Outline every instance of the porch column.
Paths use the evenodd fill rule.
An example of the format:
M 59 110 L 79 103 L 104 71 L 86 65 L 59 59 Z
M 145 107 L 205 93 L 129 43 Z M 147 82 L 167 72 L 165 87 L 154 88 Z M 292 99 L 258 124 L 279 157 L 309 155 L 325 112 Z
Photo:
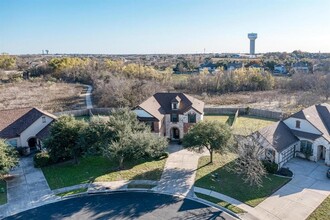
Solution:
M 326 165 L 330 165 L 330 147 L 329 145 L 326 149 L 325 159 L 325 163 Z

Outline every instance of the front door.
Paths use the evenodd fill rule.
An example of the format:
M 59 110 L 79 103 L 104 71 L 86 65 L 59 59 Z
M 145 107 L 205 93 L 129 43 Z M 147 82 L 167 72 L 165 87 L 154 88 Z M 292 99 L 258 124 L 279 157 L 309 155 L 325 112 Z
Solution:
M 180 140 L 180 132 L 178 128 L 172 128 L 172 139 L 178 140 L 179 138 Z
M 325 160 L 326 148 L 324 146 L 320 145 L 319 147 L 318 145 L 318 150 L 319 160 Z

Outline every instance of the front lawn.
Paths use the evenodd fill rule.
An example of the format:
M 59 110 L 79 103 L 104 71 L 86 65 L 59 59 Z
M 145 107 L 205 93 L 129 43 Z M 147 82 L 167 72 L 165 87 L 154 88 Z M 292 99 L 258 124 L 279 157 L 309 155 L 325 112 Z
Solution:
M 330 218 L 330 196 L 329 196 L 319 205 L 317 209 L 315 209 L 313 213 L 306 219 L 308 220 L 329 220 Z
M 197 197 L 198 197 L 202 199 L 206 200 L 210 202 L 218 205 L 230 210 L 231 211 L 238 214 L 240 213 L 244 213 L 244 210 L 241 209 L 233 205 L 231 205 L 231 204 L 216 198 L 206 195 L 199 193 L 195 193 Z
M 118 170 L 118 163 L 115 161 L 111 161 L 103 157 L 89 156 L 80 159 L 80 162 L 77 166 L 71 163 L 67 164 L 60 164 L 42 168 L 44 174 L 51 189 L 55 189 L 74 185 L 92 182 L 101 182 L 110 181 L 143 179 L 144 180 L 159 180 L 163 171 L 166 159 L 154 160 L 156 161 L 147 160 L 125 161 L 123 170 Z
M 213 164 L 209 164 L 209 156 L 200 157 L 199 161 L 198 168 L 196 176 L 195 186 L 208 189 L 213 190 L 226 195 L 232 197 L 253 207 L 257 205 L 290 180 L 291 179 L 270 175 L 263 179 L 263 187 L 259 188 L 255 186 L 252 187 L 248 184 L 243 181 L 240 176 L 228 170 L 228 167 L 231 166 L 236 157 L 234 154 L 229 153 L 224 155 L 216 154 L 214 156 L 214 160 Z
M 7 202 L 6 182 L 4 180 L 0 180 L 0 205 L 6 204 Z

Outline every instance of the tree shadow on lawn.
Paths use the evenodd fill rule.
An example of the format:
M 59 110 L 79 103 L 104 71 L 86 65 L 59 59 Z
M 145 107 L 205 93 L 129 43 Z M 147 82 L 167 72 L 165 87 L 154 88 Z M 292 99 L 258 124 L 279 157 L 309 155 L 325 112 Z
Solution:
M 165 161 L 159 160 L 146 159 L 127 161 L 124 163 L 124 167 L 121 169 L 118 168 L 118 162 L 99 156 L 90 156 L 81 158 L 79 164 L 65 163 L 67 164 L 58 164 L 51 166 L 42 168 L 48 183 L 51 189 L 55 189 L 79 184 L 88 183 L 96 181 L 100 182 L 111 181 L 140 179 L 159 180 L 164 167 Z
M 206 171 L 215 165 L 211 164 L 205 164 L 199 168 L 198 172 L 205 172 L 205 175 L 195 181 L 195 186 L 209 189 L 226 195 L 232 197 L 253 207 L 257 205 L 280 188 L 291 179 L 276 176 L 272 175 L 267 175 L 263 180 L 263 187 L 251 186 L 247 183 L 245 183 L 241 176 L 234 173 L 231 169 L 235 165 L 235 160 L 234 160 L 218 168 L 214 169 L 210 172 Z

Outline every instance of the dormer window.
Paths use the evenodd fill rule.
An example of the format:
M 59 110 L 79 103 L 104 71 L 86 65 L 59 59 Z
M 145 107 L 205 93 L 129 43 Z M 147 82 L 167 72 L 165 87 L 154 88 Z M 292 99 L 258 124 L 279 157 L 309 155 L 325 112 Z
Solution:
M 177 110 L 178 108 L 178 103 L 173 102 L 172 105 L 172 110 Z
M 180 103 L 181 99 L 179 96 L 176 96 L 173 100 L 172 98 L 171 105 L 171 109 L 174 110 L 178 110 L 179 108 Z
M 296 128 L 300 128 L 301 122 L 298 120 L 296 120 Z

